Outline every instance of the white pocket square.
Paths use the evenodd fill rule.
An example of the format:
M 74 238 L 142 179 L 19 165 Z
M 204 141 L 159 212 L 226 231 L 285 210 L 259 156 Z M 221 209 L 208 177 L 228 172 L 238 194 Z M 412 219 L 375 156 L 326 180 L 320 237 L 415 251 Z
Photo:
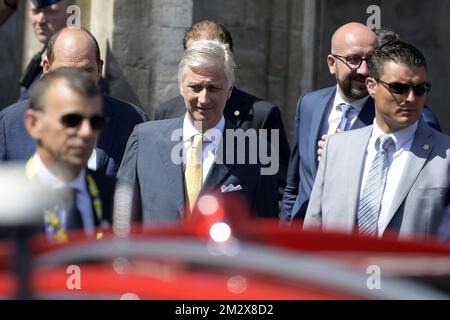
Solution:
M 233 192 L 238 191 L 243 189 L 241 185 L 233 186 L 235 185 L 231 184 L 227 186 L 223 185 L 222 184 L 221 191 L 222 193 L 229 192 Z

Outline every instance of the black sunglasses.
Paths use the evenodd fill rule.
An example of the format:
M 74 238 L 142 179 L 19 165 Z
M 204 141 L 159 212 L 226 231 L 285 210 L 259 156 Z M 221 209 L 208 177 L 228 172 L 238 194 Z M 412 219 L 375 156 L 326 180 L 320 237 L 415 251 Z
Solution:
M 90 125 L 93 130 L 98 130 L 102 128 L 103 128 L 106 123 L 106 118 L 104 115 L 100 114 L 96 114 L 88 118 L 81 114 L 77 113 L 69 113 L 64 115 L 60 118 L 60 121 L 63 125 L 64 126 L 68 128 L 74 128 L 80 126 L 80 125 L 85 118 L 90 120 L 89 121 Z
M 361 65 L 363 61 L 368 61 L 369 57 L 364 58 L 359 55 L 354 55 L 344 56 L 333 54 L 332 55 L 333 57 L 341 61 L 346 64 L 349 68 L 354 69 L 358 69 Z
M 389 90 L 391 93 L 403 95 L 409 92 L 410 92 L 411 88 L 416 96 L 423 96 L 427 94 L 431 89 L 431 84 L 427 82 L 421 84 L 413 85 L 415 86 L 411 85 L 397 82 L 389 83 L 387 83 L 379 79 L 375 78 L 375 80 L 385 86 L 387 90 Z

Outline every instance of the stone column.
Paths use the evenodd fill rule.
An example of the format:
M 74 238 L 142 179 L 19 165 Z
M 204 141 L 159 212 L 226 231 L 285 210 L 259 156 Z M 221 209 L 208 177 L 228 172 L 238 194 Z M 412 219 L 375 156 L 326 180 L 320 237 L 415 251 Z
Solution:
M 87 11 L 89 15 L 83 15 L 83 25 L 90 30 L 97 40 L 100 49 L 101 57 L 105 62 L 103 73 L 105 76 L 105 70 L 109 61 L 106 61 L 108 50 L 111 46 L 113 38 L 114 20 L 114 0 L 102 1 L 97 0 L 93 1 L 85 0 L 83 1 L 90 1 L 89 6 L 86 4 L 83 8 L 91 7 Z
M 151 115 L 158 104 L 179 94 L 177 83 L 177 66 L 183 51 L 182 40 L 185 30 L 194 22 L 206 19 L 216 20 L 224 24 L 230 31 L 233 37 L 235 58 L 238 66 L 236 73 L 238 87 L 261 98 L 270 100 L 282 108 L 288 132 L 295 113 L 295 103 L 299 96 L 312 88 L 316 70 L 315 46 L 310 45 L 316 38 L 315 18 L 317 14 L 315 0 L 245 0 L 193 0 L 189 1 L 177 0 L 156 0 L 141 2 L 114 0 L 113 11 L 114 28 L 111 39 L 107 41 L 106 68 L 106 76 L 110 84 L 111 93 L 115 96 L 139 105 Z
M 268 81 L 267 74 L 269 66 L 269 62 L 268 55 L 270 47 L 269 24 L 270 20 L 271 0 L 249 0 L 245 1 L 237 0 L 196 0 L 194 3 L 194 23 L 206 19 L 215 20 L 224 24 L 230 32 L 233 38 L 235 59 L 238 67 L 236 71 L 236 83 L 238 87 L 248 92 L 260 97 L 266 97 L 268 88 Z
M 25 8 L 25 4 L 21 1 L 15 13 L 0 28 L 0 40 L 2 48 L 0 51 L 0 61 L 1 65 L 0 80 L 0 110 L 16 101 L 19 94 L 19 88 L 18 84 L 21 65 L 22 46 L 23 24 Z
M 177 87 L 177 66 L 183 51 L 181 42 L 186 28 L 192 24 L 192 1 L 180 0 L 167 0 L 133 1 L 115 0 L 114 5 L 114 27 L 112 40 L 107 51 L 107 61 L 106 76 L 109 81 L 112 94 L 117 97 L 134 103 L 140 106 L 151 116 L 156 105 L 178 94 Z
M 282 1 L 273 1 L 272 5 L 270 25 L 270 49 L 268 53 L 269 58 L 267 99 L 274 102 L 281 107 L 288 136 L 291 139 L 293 122 L 296 111 L 296 103 L 299 97 L 312 89 L 315 81 L 317 68 L 316 50 L 317 36 L 316 20 L 317 16 L 317 6 L 315 0 L 284 0 Z

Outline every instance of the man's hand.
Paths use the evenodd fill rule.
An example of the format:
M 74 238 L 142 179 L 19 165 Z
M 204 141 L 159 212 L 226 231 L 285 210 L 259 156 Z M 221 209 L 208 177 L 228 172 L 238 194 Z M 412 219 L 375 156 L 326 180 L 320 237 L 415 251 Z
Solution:
M 331 134 L 327 135 L 323 135 L 319 141 L 318 144 L 318 149 L 317 151 L 318 159 L 320 162 L 323 153 L 323 149 L 325 145 L 326 142 L 331 135 Z M 342 132 L 342 130 L 337 129 L 336 133 Z
M 318 147 L 317 152 L 318 159 L 320 162 L 323 153 L 323 149 L 325 145 L 325 144 L 328 139 L 330 135 L 323 135 L 319 141 L 318 143 Z

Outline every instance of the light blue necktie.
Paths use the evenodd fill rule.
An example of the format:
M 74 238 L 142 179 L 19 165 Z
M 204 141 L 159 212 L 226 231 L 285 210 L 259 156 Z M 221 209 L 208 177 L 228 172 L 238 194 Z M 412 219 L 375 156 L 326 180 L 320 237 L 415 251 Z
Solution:
M 348 117 L 350 111 L 353 107 L 347 104 L 343 103 L 339 105 L 342 112 L 342 116 L 339 124 L 337 129 L 343 131 L 345 131 L 349 129 L 349 125 L 350 123 Z
M 388 149 L 389 145 L 395 143 L 389 135 L 385 134 L 378 138 L 379 144 L 379 149 L 371 165 L 365 184 L 361 198 L 359 203 L 359 207 L 357 215 L 357 221 L 359 233 L 364 235 L 377 236 L 378 221 L 381 204 L 385 187 L 388 169 Z

